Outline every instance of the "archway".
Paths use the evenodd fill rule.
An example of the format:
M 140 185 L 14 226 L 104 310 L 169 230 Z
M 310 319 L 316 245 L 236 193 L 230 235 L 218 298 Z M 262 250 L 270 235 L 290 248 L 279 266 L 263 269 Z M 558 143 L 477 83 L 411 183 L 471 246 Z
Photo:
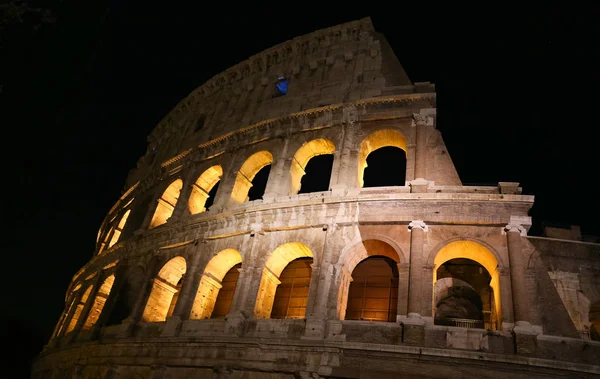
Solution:
M 397 265 L 400 261 L 398 254 L 392 246 L 380 240 L 366 240 L 354 247 L 347 258 L 348 266 L 348 271 L 351 275 L 348 280 L 342 282 L 342 293 L 348 293 L 342 306 L 345 310 L 343 318 L 349 320 L 359 320 L 392 322 L 396 320 L 398 304 L 398 297 L 399 277 Z
M 272 154 L 265 150 L 263 150 L 251 155 L 244 163 L 237 174 L 235 183 L 232 192 L 231 199 L 234 204 L 240 204 L 249 200 L 262 197 L 264 190 L 263 185 L 260 186 L 263 193 L 257 194 L 253 194 L 252 198 L 249 197 L 249 192 L 252 187 L 258 184 L 262 184 L 264 183 L 254 183 L 253 181 L 259 172 L 263 170 L 269 170 L 273 159 Z M 262 179 L 265 175 L 261 175 Z M 268 177 L 268 171 L 266 176 Z M 266 180 L 264 184 L 266 185 Z
M 120 220 L 118 224 L 114 230 L 113 233 L 111 240 L 108 246 L 109 248 L 113 246 L 119 239 L 124 228 L 128 218 L 131 210 L 127 210 L 123 215 Z
M 191 215 L 203 212 L 212 204 L 212 199 L 214 199 L 218 185 L 223 174 L 222 166 L 218 165 L 215 165 L 204 171 L 198 178 L 192 187 L 192 192 L 189 199 L 188 206 L 189 211 Z
M 433 283 L 433 295 L 434 323 L 444 325 L 492 329 L 501 329 L 501 307 L 498 262 L 493 253 L 486 247 L 476 242 L 462 240 L 449 243 L 439 250 L 434 260 Z
M 177 300 L 178 295 L 181 288 L 181 284 L 182 278 L 186 271 L 186 262 L 183 257 L 179 256 L 170 260 L 162 267 L 154 281 L 152 289 L 143 312 L 142 321 L 147 322 L 158 322 L 165 321 L 167 317 L 171 315 Z
M 70 320 L 65 334 L 71 332 L 75 327 L 76 326 L 82 311 L 86 303 L 91 291 L 92 287 L 93 286 L 89 285 L 82 296 L 79 302 L 76 306 L 74 313 Z
M 306 303 L 309 287 L 313 254 L 307 246 L 298 242 L 291 242 L 279 246 L 270 254 L 265 263 L 256 301 L 254 313 L 256 318 L 271 318 L 275 302 L 277 298 L 277 310 L 275 315 L 280 318 L 304 318 L 306 311 Z M 288 273 L 281 278 L 282 274 L 291 262 L 297 260 L 301 263 L 292 264 Z M 283 284 L 280 292 L 278 285 Z M 305 260 L 299 260 L 302 258 L 310 258 Z M 281 294 L 277 295 L 278 290 Z
M 83 326 L 83 330 L 87 330 L 91 328 L 97 321 L 104 307 L 106 301 L 111 291 L 115 278 L 114 274 L 106 278 L 100 287 L 95 297 L 94 301 Z
M 208 263 L 203 274 L 196 294 L 190 315 L 190 319 L 196 319 L 219 318 L 226 316 L 229 312 L 239 273 L 238 269 L 241 268 L 242 258 L 240 253 L 234 249 L 225 249 L 216 254 Z
M 323 138 L 318 138 L 305 143 L 297 150 L 292 160 L 290 169 L 291 181 L 291 185 L 290 194 L 296 194 L 300 192 L 305 193 L 309 192 L 306 187 L 311 183 L 318 181 L 321 182 L 316 187 L 320 191 L 324 191 L 328 189 L 333 160 L 333 154 L 335 150 L 335 146 L 330 140 Z M 318 156 L 322 156 L 326 159 L 322 162 L 318 162 L 324 166 L 320 173 L 316 168 L 310 170 L 315 172 L 314 174 L 308 171 L 308 163 Z M 324 183 L 326 188 L 321 189 Z M 315 177 L 317 175 L 321 177 Z
M 181 179 L 177 179 L 170 184 L 159 199 L 157 206 L 149 226 L 151 228 L 161 225 L 167 222 L 168 218 L 172 215 L 178 200 L 183 185 L 183 181 Z
M 589 316 L 590 326 L 590 339 L 596 341 L 600 341 L 600 301 L 595 303 L 590 306 Z
M 372 152 L 381 148 L 390 146 L 402 149 L 406 154 L 407 148 L 406 138 L 400 133 L 396 131 L 388 129 L 383 129 L 372 133 L 361 142 L 358 159 L 358 183 L 359 187 L 364 187 L 364 178 L 365 170 L 367 167 L 367 158 Z M 392 173 L 396 172 L 405 174 L 406 170 L 406 159 L 402 162 L 389 162 L 389 166 L 388 171 Z

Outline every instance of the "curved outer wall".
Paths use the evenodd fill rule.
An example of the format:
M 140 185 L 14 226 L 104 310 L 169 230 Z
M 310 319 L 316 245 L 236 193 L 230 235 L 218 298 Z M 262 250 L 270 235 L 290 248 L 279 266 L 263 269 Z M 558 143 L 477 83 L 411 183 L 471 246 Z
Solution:
M 436 94 L 431 83 L 411 83 L 386 41 L 366 18 L 298 37 L 269 49 L 215 76 L 188 96 L 163 119 L 148 138 L 148 150 L 128 176 L 125 190 L 102 224 L 93 258 L 74 276 L 65 296 L 65 309 L 50 341 L 33 365 L 33 377 L 156 378 L 214 377 L 219 378 L 398 377 L 446 377 L 511 375 L 516 378 L 591 377 L 599 374 L 600 343 L 590 340 L 591 310 L 599 301 L 600 245 L 527 237 L 533 196 L 522 195 L 518 183 L 499 182 L 497 186 L 463 186 L 436 125 Z M 491 326 L 485 328 L 439 325 L 434 321 L 439 293 L 449 292 L 437 279 L 441 264 L 455 258 L 468 258 L 480 264 L 490 275 Z M 394 265 L 396 298 L 387 320 L 349 320 L 349 290 L 359 264 L 373 256 L 385 256 Z M 388 164 L 389 174 L 404 170 L 405 186 L 363 188 L 362 180 L 367 154 L 385 145 L 401 148 L 406 154 L 406 165 Z M 307 261 L 302 305 L 275 319 L 277 287 L 285 287 L 284 271 L 289 262 Z M 307 161 L 318 154 L 333 154 L 333 163 L 327 191 L 297 194 Z M 248 189 L 259 168 L 269 164 L 271 168 L 262 199 L 247 201 Z M 219 292 L 228 290 L 227 274 L 236 276 L 224 317 L 210 318 Z M 275 83 L 282 75 L 290 81 L 286 95 L 276 96 Z M 210 196 L 214 202 L 206 211 L 204 205 Z

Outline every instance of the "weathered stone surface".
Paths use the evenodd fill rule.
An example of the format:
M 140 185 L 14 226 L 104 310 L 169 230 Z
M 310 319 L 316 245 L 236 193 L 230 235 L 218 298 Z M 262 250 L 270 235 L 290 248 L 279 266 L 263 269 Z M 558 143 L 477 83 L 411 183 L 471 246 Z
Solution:
M 431 83 L 411 83 L 383 37 L 364 19 L 318 31 L 275 46 L 217 75 L 180 102 L 150 134 L 148 151 L 127 179 L 127 188 L 101 225 L 94 257 L 74 276 L 65 296 L 65 309 L 49 343 L 33 364 L 33 377 L 174 378 L 396 378 L 501 377 L 528 378 L 569 377 L 588 378 L 600 376 L 600 342 L 590 340 L 600 326 L 600 244 L 527 236 L 534 196 L 522 194 L 518 183 L 499 182 L 498 186 L 463 186 L 436 125 L 436 91 Z M 406 183 L 402 186 L 363 188 L 363 175 L 369 153 L 387 145 L 400 148 L 406 153 L 406 164 L 389 163 L 390 174 L 404 169 Z M 327 190 L 299 194 L 308 160 L 327 153 L 334 156 Z M 271 165 L 264 197 L 249 201 L 249 192 L 260 169 Z M 375 258 L 389 265 L 389 272 L 379 268 L 359 275 L 361 263 Z M 289 93 L 274 97 L 274 81 L 285 74 L 289 80 Z M 305 261 L 289 272 L 290 262 Z

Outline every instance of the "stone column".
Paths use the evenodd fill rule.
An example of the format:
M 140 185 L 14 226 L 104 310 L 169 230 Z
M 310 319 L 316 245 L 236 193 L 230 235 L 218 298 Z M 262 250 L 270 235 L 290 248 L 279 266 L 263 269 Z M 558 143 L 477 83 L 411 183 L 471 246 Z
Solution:
M 407 228 L 411 234 L 410 255 L 409 282 L 408 309 L 408 317 L 404 317 L 400 318 L 403 329 L 402 338 L 404 344 L 422 346 L 424 343 L 424 330 L 425 320 L 421 317 L 422 292 L 423 254 L 424 234 L 428 227 L 423 221 L 412 221 Z
M 356 124 L 358 120 L 357 111 L 356 107 L 353 106 L 343 107 L 341 136 L 339 146 L 336 146 L 336 153 L 334 153 L 334 164 L 330 181 L 333 196 L 344 196 L 346 192 L 349 188 L 354 188 L 358 187 L 357 177 L 358 169 L 358 148 L 355 148 L 355 142 Z
M 416 127 L 415 132 L 415 159 L 414 180 L 411 181 L 411 192 L 427 192 L 428 180 L 426 180 L 427 154 L 427 130 L 430 125 L 433 126 L 433 118 L 424 114 L 419 113 L 417 114 L 413 114 L 413 125 Z
M 159 256 L 154 256 L 147 266 L 145 275 L 139 290 L 136 301 L 129 316 L 122 322 L 123 328 L 119 334 L 120 337 L 129 337 L 133 331 L 133 325 L 139 323 L 143 314 L 148 298 L 152 290 L 154 283 L 154 279 L 157 274 L 157 268 L 159 261 Z
M 322 252 L 321 253 L 321 262 L 315 262 L 311 280 L 311 291 L 307 303 L 307 321 L 303 339 L 324 339 L 325 333 L 327 318 L 327 308 L 331 286 L 334 280 L 334 268 L 331 262 L 335 248 L 335 243 L 328 243 L 330 226 L 325 229 Z
M 410 256 L 409 292 L 408 311 L 408 317 L 421 317 L 421 305 L 422 283 L 423 261 L 423 254 L 424 234 L 428 227 L 423 221 L 413 221 L 409 224 L 408 228 L 411 233 Z
M 183 185 L 181 191 L 174 209 L 172 215 L 167 219 L 167 223 L 171 223 L 176 222 L 180 220 L 187 215 L 189 215 L 188 204 L 194 183 L 191 181 L 190 174 L 188 177 L 183 179 Z
M 121 264 L 115 271 L 115 279 L 109 293 L 101 312 L 95 324 L 93 325 L 91 333 L 91 339 L 93 340 L 99 337 L 101 329 L 108 321 L 118 298 L 121 294 L 120 292 L 126 280 L 127 264 Z
M 181 325 L 181 322 L 189 319 L 191 311 L 198 289 L 202 274 L 202 268 L 205 266 L 200 263 L 202 255 L 199 251 L 194 254 L 194 259 L 190 260 L 186 273 L 183 274 L 181 290 L 171 316 L 166 319 L 166 323 L 161 336 L 178 336 Z
M 515 222 L 511 222 L 504 228 L 507 238 L 508 255 L 510 264 L 510 272 L 514 319 L 515 325 L 513 329 L 513 333 L 516 343 L 516 352 L 520 354 L 530 354 L 534 352 L 536 348 L 536 331 L 531 327 L 529 308 L 531 305 L 528 294 L 527 285 L 525 277 L 525 264 L 521 244 L 521 236 L 526 234 L 526 229 L 520 224 Z
M 103 282 L 106 277 L 101 272 L 96 275 L 93 281 L 92 288 L 84 306 L 80 314 L 76 324 L 70 338 L 70 342 L 71 341 L 75 340 L 79 334 L 87 318 L 92 307 L 95 303 L 96 297 L 101 286 Z
M 409 288 L 410 284 L 409 280 L 410 272 L 410 263 L 405 262 L 405 263 L 397 263 L 399 278 L 398 289 L 398 293 L 397 316 L 408 316 L 408 310 Z
M 289 135 L 286 135 L 283 144 L 282 150 L 278 157 L 275 157 L 273 162 L 271 164 L 271 169 L 263 197 L 263 202 L 273 202 L 276 197 L 289 195 L 290 177 L 290 165 L 293 158 L 288 157 Z

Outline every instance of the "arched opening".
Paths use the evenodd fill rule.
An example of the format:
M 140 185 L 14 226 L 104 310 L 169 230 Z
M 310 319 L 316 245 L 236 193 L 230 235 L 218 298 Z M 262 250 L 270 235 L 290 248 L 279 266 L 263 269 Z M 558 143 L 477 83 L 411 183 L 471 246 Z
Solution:
M 329 185 L 333 163 L 333 155 L 335 148 L 332 142 L 327 139 L 319 138 L 305 143 L 298 149 L 293 158 L 290 169 L 291 179 L 291 194 L 325 191 L 329 190 Z
M 360 320 L 392 322 L 396 320 L 398 304 L 398 297 L 399 275 L 397 266 L 400 261 L 397 252 L 388 244 L 379 240 L 365 240 L 359 245 L 353 248 L 346 261 L 351 272 L 351 279 L 344 281 L 348 289 L 342 288 L 347 293 L 344 318 L 348 320 Z
M 75 327 L 76 326 L 82 311 L 86 303 L 92 288 L 91 284 L 85 291 L 76 307 L 72 317 L 70 321 L 65 334 L 71 332 Z
M 66 324 L 66 319 L 72 310 L 76 305 L 75 303 L 76 301 L 75 296 L 73 293 L 71 296 L 71 300 L 68 306 L 65 310 L 63 314 L 62 314 L 58 324 L 52 337 L 53 338 L 59 335 L 60 335 Z
M 216 165 L 209 168 L 203 172 L 192 186 L 192 192 L 189 199 L 188 206 L 190 214 L 195 214 L 203 212 L 209 208 L 212 205 L 218 184 L 223 174 L 222 166 Z
M 298 258 L 289 263 L 282 272 L 279 277 L 280 283 L 277 287 L 274 298 L 271 318 L 277 319 L 288 318 L 301 319 L 306 317 L 306 308 L 311 277 L 313 259 L 308 257 Z
M 158 200 L 158 203 L 156 209 L 149 226 L 151 228 L 164 224 L 172 215 L 178 200 L 183 184 L 182 179 L 177 179 L 169 185 L 162 195 Z
M 278 247 L 270 254 L 265 263 L 257 296 L 254 313 L 256 318 L 271 318 L 276 294 L 279 284 L 282 284 L 281 276 L 283 271 L 291 262 L 301 258 L 310 258 L 302 262 L 294 265 L 284 279 L 286 280 L 284 288 L 281 293 L 280 298 L 284 300 L 288 292 L 287 299 L 290 300 L 294 297 L 292 305 L 288 303 L 285 307 L 285 312 L 283 305 L 278 309 L 276 315 L 282 318 L 304 318 L 306 311 L 306 299 L 308 295 L 308 285 L 305 288 L 299 284 L 304 283 L 304 278 L 308 273 L 308 284 L 310 281 L 311 268 L 307 274 L 306 269 L 311 267 L 313 255 L 312 251 L 304 244 L 297 242 L 290 242 L 282 245 Z M 291 285 L 296 281 L 295 287 L 297 291 L 293 292 Z M 304 293 L 306 293 L 306 298 L 302 298 Z
M 591 340 L 596 341 L 600 341 L 600 302 L 596 302 L 590 306 L 589 318 L 590 324 L 590 330 L 589 334 Z
M 194 301 L 190 315 L 190 319 L 197 319 L 220 318 L 226 316 L 229 312 L 239 273 L 238 269 L 241 268 L 242 256 L 236 249 L 225 249 L 216 254 L 209 262 L 206 267 L 202 276 Z
M 237 204 L 262 198 L 265 188 L 273 158 L 272 154 L 264 150 L 253 154 L 246 160 L 238 172 L 236 178 L 231 197 L 233 203 Z M 253 188 L 252 193 L 248 192 Z
M 496 330 L 501 328 L 501 313 L 499 276 L 497 259 L 489 249 L 475 242 L 469 241 L 454 241 L 443 247 L 436 256 L 434 262 L 435 267 L 433 280 L 434 324 L 473 328 L 482 328 Z
M 181 284 L 182 278 L 186 271 L 186 262 L 183 257 L 179 256 L 172 259 L 163 266 L 154 280 L 152 289 L 142 316 L 142 321 L 147 322 L 158 322 L 165 321 L 167 317 L 171 315 L 177 300 L 178 295 L 181 288 Z
M 107 325 L 115 325 L 119 324 L 131 314 L 134 305 L 140 293 L 144 279 L 144 271 L 141 267 L 137 266 L 126 274 L 126 279 L 120 289 L 118 295 L 116 302 L 107 322 Z
M 370 153 L 367 158 L 364 173 L 364 187 L 399 186 L 404 186 L 406 183 L 406 154 L 404 150 L 393 146 L 387 146 L 378 149 Z
M 383 129 L 372 133 L 363 140 L 360 146 L 358 161 L 358 183 L 359 187 L 365 187 L 364 177 L 367 166 L 367 158 L 372 152 L 385 147 L 395 147 L 404 151 L 404 160 L 401 154 L 396 153 L 396 157 L 394 161 L 386 161 L 380 162 L 381 158 L 376 156 L 377 165 L 384 164 L 383 168 L 384 176 L 395 178 L 406 176 L 406 157 L 407 147 L 406 138 L 400 133 L 396 131 L 387 129 Z M 376 172 L 379 169 L 372 167 L 370 171 Z M 388 153 L 385 149 L 383 153 L 384 159 Z
M 115 278 L 114 274 L 106 278 L 100 287 L 95 297 L 94 301 L 83 326 L 83 330 L 87 330 L 91 328 L 97 321 L 104 307 L 106 301 L 111 291 Z
M 109 248 L 113 246 L 119 239 L 124 228 L 130 213 L 130 210 L 127 210 L 123 215 L 121 219 L 116 227 L 113 232 L 113 234 L 110 242 L 108 246 Z

